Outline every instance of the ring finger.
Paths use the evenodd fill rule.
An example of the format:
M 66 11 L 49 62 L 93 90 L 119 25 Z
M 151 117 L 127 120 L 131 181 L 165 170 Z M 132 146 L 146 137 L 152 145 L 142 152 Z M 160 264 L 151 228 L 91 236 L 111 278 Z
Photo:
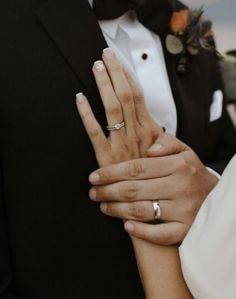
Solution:
M 117 98 L 112 86 L 112 84 L 107 72 L 104 64 L 103 61 L 96 61 L 94 64 L 93 70 L 95 78 L 100 94 L 104 107 L 108 124 L 110 127 L 123 122 L 123 114 L 121 105 L 118 99 Z M 120 132 L 124 132 L 124 128 L 118 131 Z M 116 136 L 117 134 L 119 132 L 116 132 Z
M 112 82 L 114 89 L 116 95 L 121 104 L 125 121 L 127 126 L 126 127 L 127 134 L 132 136 L 136 132 L 135 128 L 137 124 L 136 114 L 135 110 L 134 103 L 133 93 L 126 77 L 124 73 L 123 68 L 116 56 L 114 52 L 111 48 L 108 48 L 103 50 L 103 59 Z
M 127 220 L 131 220 L 145 222 L 150 222 L 158 220 L 161 221 L 179 221 L 180 219 L 181 211 L 178 207 L 175 201 L 171 200 L 157 200 L 160 207 L 160 216 L 157 220 L 155 217 L 155 212 L 153 204 L 154 201 L 149 201 L 127 202 L 123 203 L 117 202 L 101 203 L 101 210 L 105 215 L 113 217 Z

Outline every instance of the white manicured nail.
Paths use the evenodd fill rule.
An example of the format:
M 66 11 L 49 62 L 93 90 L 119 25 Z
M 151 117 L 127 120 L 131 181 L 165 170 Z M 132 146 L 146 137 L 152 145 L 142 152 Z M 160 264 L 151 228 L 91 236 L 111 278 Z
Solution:
M 103 61 L 99 61 L 101 60 L 97 61 L 94 63 L 95 68 L 97 72 L 101 72 L 105 70 L 105 67 Z
M 76 94 L 76 98 L 78 103 L 81 104 L 84 102 L 84 97 L 83 93 L 79 92 L 81 93 L 78 93 Z
M 111 48 L 107 48 L 103 50 L 104 56 L 107 58 L 113 58 L 114 56 L 114 52 Z

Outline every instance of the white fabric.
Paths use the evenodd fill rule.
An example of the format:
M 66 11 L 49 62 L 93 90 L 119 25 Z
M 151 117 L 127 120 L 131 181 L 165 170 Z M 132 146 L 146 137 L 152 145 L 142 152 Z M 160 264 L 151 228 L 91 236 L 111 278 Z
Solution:
M 221 118 L 223 110 L 223 92 L 220 90 L 216 90 L 213 94 L 213 101 L 210 108 L 210 122 L 216 121 L 217 119 Z
M 216 187 L 207 198 L 199 212 L 192 227 L 180 248 L 180 254 L 184 276 L 189 288 L 195 299 L 236 299 L 236 155 L 225 171 L 220 181 Z

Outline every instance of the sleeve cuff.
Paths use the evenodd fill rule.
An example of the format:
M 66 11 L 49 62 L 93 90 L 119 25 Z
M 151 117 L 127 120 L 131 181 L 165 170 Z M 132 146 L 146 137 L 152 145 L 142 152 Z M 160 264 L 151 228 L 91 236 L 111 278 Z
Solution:
M 219 181 L 221 177 L 221 175 L 212 169 L 208 167 L 205 168 L 212 174 L 216 176 Z

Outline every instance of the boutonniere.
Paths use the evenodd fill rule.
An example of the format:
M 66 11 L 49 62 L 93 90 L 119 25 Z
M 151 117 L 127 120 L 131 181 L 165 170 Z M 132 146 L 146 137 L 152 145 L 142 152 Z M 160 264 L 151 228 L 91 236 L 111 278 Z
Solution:
M 170 32 L 166 38 L 166 47 L 169 52 L 174 55 L 180 55 L 180 59 L 177 68 L 177 73 L 184 74 L 186 70 L 187 63 L 191 55 L 197 55 L 202 47 L 203 48 L 210 51 L 214 51 L 215 49 L 213 45 L 213 38 L 212 23 L 210 20 L 203 18 L 203 8 L 193 10 L 185 9 L 173 13 L 170 23 Z

